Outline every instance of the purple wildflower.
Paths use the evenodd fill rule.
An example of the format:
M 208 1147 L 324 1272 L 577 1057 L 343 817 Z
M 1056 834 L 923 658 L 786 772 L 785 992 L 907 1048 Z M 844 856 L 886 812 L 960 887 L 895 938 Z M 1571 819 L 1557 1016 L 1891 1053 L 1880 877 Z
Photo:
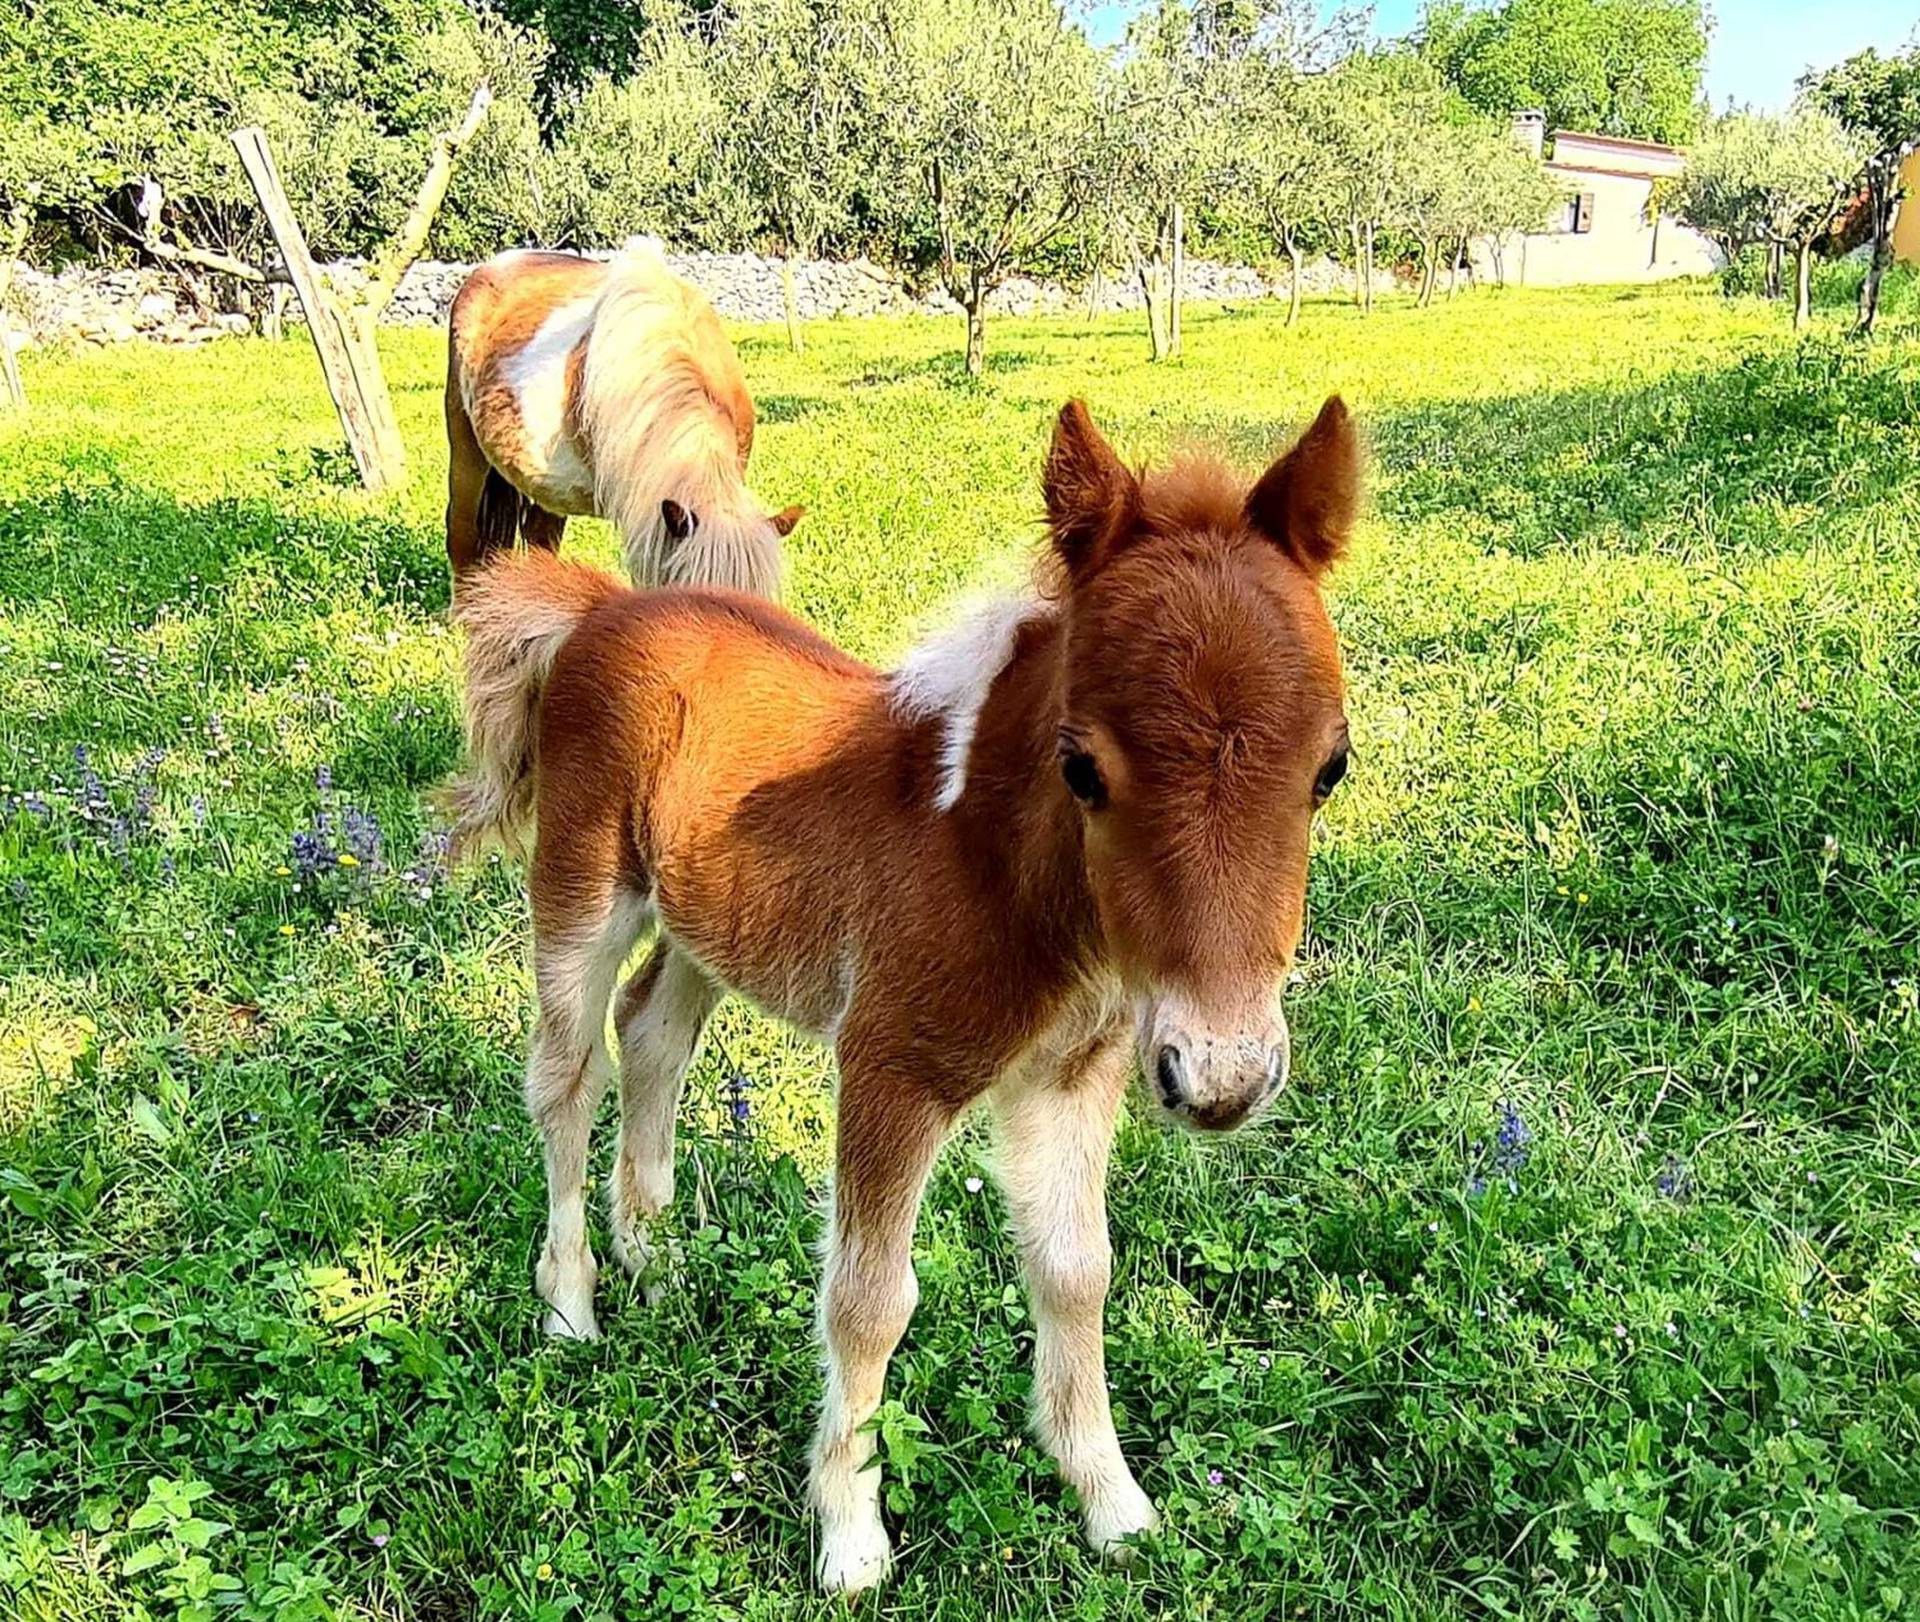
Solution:
M 292 836 L 291 847 L 292 867 L 303 881 L 311 881 L 334 865 L 333 852 L 322 834 L 313 830 L 300 830 Z
M 27 882 L 24 878 L 16 876 L 10 883 L 10 893 L 13 900 L 16 904 L 24 908 L 30 896 L 30 889 Z
M 342 835 L 346 853 L 352 856 L 356 864 L 370 872 L 379 870 L 382 833 L 376 815 L 349 806 L 342 816 Z
M 333 785 L 333 778 L 330 765 L 323 763 L 315 769 L 315 780 L 318 791 L 323 794 L 331 792 Z
M 195 794 L 190 801 L 190 811 L 196 827 L 204 828 L 208 820 L 209 812 L 208 802 L 203 794 Z
M 1206 1478 L 1209 1485 L 1216 1487 L 1221 1486 L 1224 1481 L 1223 1472 L 1216 1468 L 1208 1469 Z
M 1694 1178 L 1690 1166 L 1676 1155 L 1668 1154 L 1655 1180 L 1656 1191 L 1663 1197 L 1678 1202 L 1683 1202 L 1691 1198 L 1694 1191 Z

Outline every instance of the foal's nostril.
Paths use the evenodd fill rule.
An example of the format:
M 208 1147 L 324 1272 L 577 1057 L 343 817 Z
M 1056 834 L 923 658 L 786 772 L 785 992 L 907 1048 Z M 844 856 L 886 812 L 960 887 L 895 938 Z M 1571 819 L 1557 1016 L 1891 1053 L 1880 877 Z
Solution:
M 1171 1044 L 1160 1046 L 1157 1054 L 1155 1068 L 1157 1084 L 1162 1101 L 1170 1109 L 1179 1109 L 1185 1102 L 1186 1067 L 1184 1057 L 1179 1048 Z

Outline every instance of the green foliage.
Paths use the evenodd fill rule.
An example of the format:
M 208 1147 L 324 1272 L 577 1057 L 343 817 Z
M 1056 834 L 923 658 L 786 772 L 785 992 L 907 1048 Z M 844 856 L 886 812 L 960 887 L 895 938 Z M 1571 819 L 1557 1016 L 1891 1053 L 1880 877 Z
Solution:
M 1876 153 L 1887 153 L 1920 142 L 1920 46 L 1884 56 L 1872 47 L 1822 71 L 1810 72 L 1799 83 L 1802 98 L 1836 117 L 1869 141 Z
M 1866 155 L 1864 144 L 1829 112 L 1803 104 L 1787 114 L 1734 113 L 1711 122 L 1691 150 L 1671 202 L 1675 215 L 1721 244 L 1733 258 L 1745 243 L 1764 241 L 1796 246 L 1824 233 L 1856 182 Z
M 1189 432 L 1252 464 L 1340 387 L 1375 447 L 1371 513 L 1330 591 L 1348 662 L 1356 768 L 1319 823 L 1295 1021 L 1297 1081 L 1274 1121 L 1233 1142 L 1200 1144 L 1128 1118 L 1115 1147 L 1109 1365 L 1122 1440 L 1168 1525 L 1129 1573 L 1094 1566 L 1052 1468 L 1023 1436 L 1033 1333 L 978 1134 L 965 1131 L 938 1168 L 914 1247 L 922 1301 L 886 1390 L 899 1579 L 870 1609 L 893 1618 L 1574 1619 L 1909 1622 L 1920 1588 L 1920 1125 L 1920 332 L 1892 321 L 1878 346 L 1842 342 L 1830 317 L 1794 344 L 1760 302 L 1670 287 L 1476 295 L 1418 315 L 1393 301 L 1371 324 L 1332 302 L 1290 334 L 1274 309 L 1196 310 L 1185 363 L 1148 366 L 1129 317 L 1002 323 L 1003 370 L 964 382 L 944 321 L 819 323 L 804 357 L 769 330 L 740 335 L 761 412 L 755 484 L 811 510 L 792 540 L 792 602 L 856 653 L 887 661 L 976 583 L 1020 574 L 1051 412 L 1083 392 L 1128 458 L 1158 458 Z M 518 1087 L 531 1003 L 520 871 L 437 872 L 422 799 L 457 756 L 456 664 L 440 531 L 439 338 L 381 335 L 415 476 L 390 497 L 355 491 L 304 339 L 24 357 L 34 417 L 0 425 L 0 1614 L 30 1622 L 173 1617 L 199 1586 L 239 1621 L 835 1617 L 810 1591 L 800 1488 L 820 1375 L 812 1327 L 831 1060 L 732 1003 L 691 1082 L 679 1166 L 682 1279 L 655 1309 L 608 1266 L 598 1347 L 545 1344 L 530 1280 L 545 1191 Z M 611 565 L 612 537 L 580 522 L 568 548 Z M 728 1113 L 731 1065 L 755 1079 L 744 1127 Z M 334 854 L 303 877 L 294 834 Z M 1504 1101 L 1532 1140 L 1502 1147 Z
M 919 0 L 882 0 L 875 36 L 887 83 L 874 150 L 887 161 L 875 185 L 878 234 L 896 261 L 933 271 L 969 317 L 968 369 L 977 373 L 984 357 L 985 297 L 1005 276 L 1028 265 L 1067 234 L 1093 191 L 1095 84 L 1102 60 L 1055 0 L 963 0 L 931 6 Z
M 1422 15 L 1423 51 L 1477 108 L 1502 120 L 1523 109 L 1544 110 L 1550 127 L 1675 143 L 1690 139 L 1698 120 L 1707 44 L 1706 23 L 1700 0 L 1508 0 L 1484 9 L 1471 8 L 1462 0 L 1433 0 Z
M 88 238 L 116 241 L 105 220 L 117 190 L 151 176 L 166 194 L 165 230 L 201 246 L 253 257 L 264 246 L 264 225 L 228 137 L 234 128 L 252 122 L 266 129 L 309 240 L 321 256 L 368 251 L 405 215 L 434 134 L 454 124 L 480 77 L 494 84 L 495 106 L 454 189 L 444 231 L 448 250 L 492 238 L 517 215 L 538 143 L 529 103 L 546 47 L 451 0 L 361 0 L 329 7 L 263 7 L 238 0 L 112 0 L 39 0 L 0 14 L 0 136 L 53 125 L 60 139 L 38 159 L 40 208 L 59 208 Z M 0 159 L 0 186 L 12 186 L 16 159 Z M 61 185 L 46 183 L 59 164 L 66 167 Z

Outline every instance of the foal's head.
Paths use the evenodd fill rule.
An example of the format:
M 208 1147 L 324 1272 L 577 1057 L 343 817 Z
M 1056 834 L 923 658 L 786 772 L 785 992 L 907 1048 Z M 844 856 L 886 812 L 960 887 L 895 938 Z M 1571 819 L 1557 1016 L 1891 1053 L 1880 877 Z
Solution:
M 1183 1124 L 1222 1130 L 1243 1123 L 1282 1088 L 1289 1072 L 1290 1042 L 1279 996 L 1301 935 L 1311 818 L 1346 772 L 1348 747 L 1340 657 L 1318 582 L 1344 546 L 1357 506 L 1361 449 L 1344 405 L 1333 397 L 1298 443 L 1249 488 L 1212 462 L 1185 463 L 1157 476 L 1130 473 L 1076 401 L 1061 411 L 1045 471 L 1045 498 L 1068 630 L 1059 709 L 1059 771 L 1084 820 L 1086 872 L 1104 934 L 1136 1004 L 1140 1054 L 1151 1092 Z

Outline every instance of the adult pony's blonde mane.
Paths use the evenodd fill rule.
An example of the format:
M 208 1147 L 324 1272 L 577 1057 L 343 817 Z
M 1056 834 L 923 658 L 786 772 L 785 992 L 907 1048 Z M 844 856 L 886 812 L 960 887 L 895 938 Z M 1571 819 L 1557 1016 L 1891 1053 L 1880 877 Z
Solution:
M 722 369 L 727 359 L 702 343 L 702 327 L 713 319 L 704 297 L 668 269 L 655 240 L 635 238 L 612 262 L 594 308 L 577 407 L 581 429 L 593 455 L 595 509 L 621 531 L 630 573 L 637 584 L 713 583 L 773 598 L 780 585 L 780 532 L 743 482 L 743 442 L 752 425 L 737 421 L 729 403 L 737 390 Z M 673 501 L 694 518 L 693 532 L 683 540 L 672 537 L 661 511 L 663 501 Z

